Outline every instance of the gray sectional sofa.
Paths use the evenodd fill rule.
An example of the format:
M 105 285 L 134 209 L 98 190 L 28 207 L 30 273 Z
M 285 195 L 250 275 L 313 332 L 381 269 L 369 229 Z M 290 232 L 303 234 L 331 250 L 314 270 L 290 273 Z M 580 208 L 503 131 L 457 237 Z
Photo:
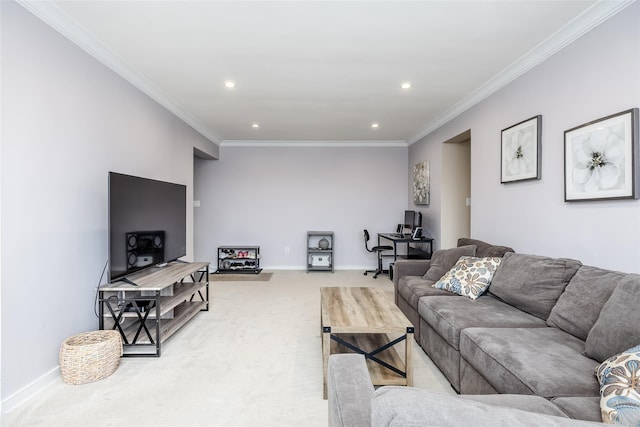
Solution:
M 364 356 L 357 354 L 335 354 L 330 356 L 327 377 L 328 392 L 329 426 L 333 427 L 402 426 L 450 426 L 499 427 L 580 426 L 603 425 L 600 423 L 572 419 L 558 405 L 539 396 L 527 395 L 446 395 L 410 387 L 385 386 L 375 390 L 371 383 Z
M 470 239 L 460 239 L 457 248 L 436 251 L 431 260 L 401 260 L 394 264 L 395 302 L 416 327 L 416 340 L 443 373 L 457 392 L 474 400 L 456 398 L 456 402 L 482 412 L 484 405 L 502 405 L 514 411 L 520 410 L 589 421 L 600 421 L 599 384 L 594 374 L 596 367 L 606 358 L 640 344 L 640 275 L 622 273 L 584 265 L 576 260 L 515 253 L 511 248 Z M 502 257 L 487 292 L 475 299 L 432 287 L 462 256 Z M 411 393 L 413 400 L 428 392 L 405 388 L 383 392 L 401 395 Z M 351 365 L 359 362 L 345 360 L 341 362 L 334 361 L 334 375 L 340 364 Z M 432 396 L 427 399 L 445 402 L 452 397 Z M 337 402 L 332 407 L 341 407 Z

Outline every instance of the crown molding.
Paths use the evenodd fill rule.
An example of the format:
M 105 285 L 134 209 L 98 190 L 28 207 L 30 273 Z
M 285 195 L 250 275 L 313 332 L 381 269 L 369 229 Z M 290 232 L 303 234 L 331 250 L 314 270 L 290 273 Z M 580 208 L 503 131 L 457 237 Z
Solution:
M 344 141 L 322 140 L 300 140 L 294 141 L 272 140 L 223 140 L 220 144 L 221 147 L 303 147 L 307 148 L 314 147 L 347 148 L 381 148 L 388 147 L 395 148 L 408 146 L 407 142 L 402 140 L 358 140 Z
M 637 0 L 599 0 L 594 4 L 561 28 L 534 47 L 501 72 L 489 80 L 480 87 L 407 139 L 408 145 L 413 144 L 496 92 L 517 78 L 576 40 L 636 1 Z
M 149 82 L 145 77 L 131 68 L 128 64 L 85 29 L 76 21 L 51 1 L 47 0 L 16 0 L 16 2 L 119 75 L 215 144 L 227 146 L 273 146 L 358 147 L 405 146 L 413 144 L 491 95 L 597 26 L 636 1 L 637 0 L 599 0 L 581 14 L 532 49 L 490 80 L 404 141 L 246 141 L 224 140 L 201 123 Z
M 153 85 L 141 74 L 135 71 L 120 57 L 107 47 L 70 16 L 51 1 L 47 0 L 16 0 L 17 3 L 47 24 L 130 83 L 187 124 L 210 141 L 218 145 L 221 140 L 219 136 L 206 127 Z

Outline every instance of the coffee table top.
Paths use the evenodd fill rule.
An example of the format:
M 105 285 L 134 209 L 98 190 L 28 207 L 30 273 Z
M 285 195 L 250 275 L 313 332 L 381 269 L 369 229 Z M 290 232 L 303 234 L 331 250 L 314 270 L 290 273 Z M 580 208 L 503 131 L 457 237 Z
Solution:
M 321 295 L 321 322 L 323 328 L 330 327 L 332 333 L 392 333 L 397 332 L 406 333 L 408 327 L 414 327 L 411 323 L 381 288 L 366 287 L 324 287 L 320 289 Z

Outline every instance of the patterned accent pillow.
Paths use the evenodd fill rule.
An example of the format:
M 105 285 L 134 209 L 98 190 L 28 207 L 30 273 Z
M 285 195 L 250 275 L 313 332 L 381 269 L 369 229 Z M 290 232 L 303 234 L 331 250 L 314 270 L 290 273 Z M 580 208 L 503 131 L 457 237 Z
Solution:
M 618 423 L 630 426 L 640 426 L 640 344 L 620 354 L 608 358 L 595 370 L 600 386 L 600 393 L 601 397 L 600 404 L 603 422 L 610 423 Z
M 501 264 L 502 257 L 485 257 L 481 258 L 466 256 L 462 256 L 452 268 L 433 285 L 433 287 L 446 290 L 475 300 L 487 290 L 497 268 Z

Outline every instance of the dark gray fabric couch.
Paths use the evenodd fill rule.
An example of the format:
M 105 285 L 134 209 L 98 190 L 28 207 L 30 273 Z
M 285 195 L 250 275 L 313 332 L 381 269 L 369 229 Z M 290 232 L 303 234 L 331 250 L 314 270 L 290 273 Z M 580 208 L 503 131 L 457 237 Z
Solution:
M 634 307 L 640 306 L 640 276 L 583 265 L 577 260 L 514 253 L 513 249 L 471 239 L 459 239 L 458 248 L 435 252 L 431 260 L 399 260 L 394 265 L 395 302 L 416 327 L 416 340 L 442 372 L 456 391 L 462 394 L 512 394 L 537 396 L 554 403 L 570 417 L 586 420 L 599 420 L 599 386 L 594 374 L 595 369 L 604 359 L 640 343 L 640 315 Z M 475 300 L 431 287 L 439 278 L 452 267 L 460 256 L 470 252 L 477 257 L 494 256 L 503 257 L 487 292 Z
M 410 387 L 382 387 L 376 390 L 371 383 L 364 356 L 356 354 L 335 354 L 330 356 L 327 376 L 328 387 L 329 427 L 397 426 L 489 426 L 493 427 L 536 426 L 581 426 L 602 425 L 598 423 L 572 419 L 577 410 L 571 405 L 572 399 L 562 405 L 555 401 L 532 395 L 445 395 Z M 583 411 L 587 401 L 590 411 L 599 413 L 599 398 L 581 398 L 578 411 Z

